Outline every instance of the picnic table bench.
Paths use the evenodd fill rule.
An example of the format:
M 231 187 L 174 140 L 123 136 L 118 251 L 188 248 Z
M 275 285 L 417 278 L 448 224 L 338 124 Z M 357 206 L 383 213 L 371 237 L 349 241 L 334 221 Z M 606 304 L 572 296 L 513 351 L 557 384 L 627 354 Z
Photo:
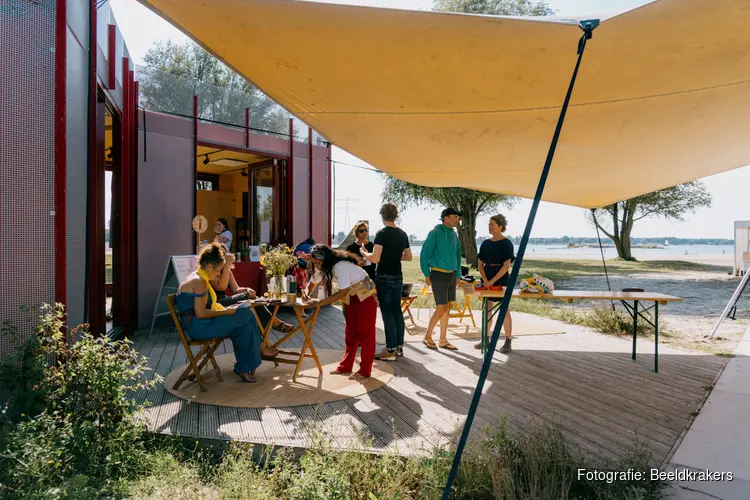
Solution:
M 606 301 L 619 301 L 625 308 L 633 319 L 632 360 L 636 362 L 636 347 L 638 320 L 639 317 L 645 321 L 654 328 L 654 365 L 652 371 L 658 374 L 658 338 L 659 330 L 658 323 L 659 305 L 665 305 L 671 302 L 681 302 L 682 298 L 659 293 L 640 291 L 571 291 L 557 290 L 550 293 L 533 293 L 514 290 L 512 298 L 544 300 L 560 300 L 569 303 L 579 300 Z M 480 297 L 482 301 L 482 326 L 481 331 L 482 354 L 486 353 L 489 346 L 489 337 L 488 326 L 490 321 L 499 311 L 505 291 L 479 290 L 475 289 L 464 293 Z M 640 302 L 653 303 L 650 307 L 639 308 Z M 653 321 L 645 314 L 652 310 L 654 311 Z

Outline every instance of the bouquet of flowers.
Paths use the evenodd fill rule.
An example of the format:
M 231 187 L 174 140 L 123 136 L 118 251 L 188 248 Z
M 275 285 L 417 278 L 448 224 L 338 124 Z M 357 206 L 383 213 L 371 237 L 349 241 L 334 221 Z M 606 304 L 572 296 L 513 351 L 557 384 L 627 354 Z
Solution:
M 279 245 L 261 254 L 260 259 L 261 265 L 265 268 L 266 272 L 273 276 L 275 280 L 276 290 L 281 290 L 281 285 L 282 277 L 286 274 L 288 270 L 297 266 L 297 259 L 294 255 L 292 250 L 286 245 Z
M 282 276 L 286 274 L 289 269 L 297 266 L 297 259 L 290 248 L 286 245 L 280 245 L 267 251 L 260 256 L 260 262 L 267 272 L 274 276 Z

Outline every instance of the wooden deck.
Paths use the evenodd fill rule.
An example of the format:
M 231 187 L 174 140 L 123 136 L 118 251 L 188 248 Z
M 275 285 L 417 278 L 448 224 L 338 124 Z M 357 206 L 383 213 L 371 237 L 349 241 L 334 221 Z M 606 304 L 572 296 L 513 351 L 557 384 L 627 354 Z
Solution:
M 516 337 L 511 355 L 496 354 L 472 430 L 474 434 L 487 424 L 497 424 L 502 413 L 514 429 L 534 418 L 558 424 L 568 440 L 597 458 L 610 459 L 627 452 L 636 436 L 649 447 L 655 466 L 666 460 L 705 398 L 727 360 L 717 356 L 686 353 L 660 345 L 660 374 L 655 374 L 630 360 L 631 341 L 593 333 L 579 327 L 564 325 L 565 334 Z M 360 397 L 318 405 L 257 409 L 233 408 L 189 403 L 166 392 L 162 386 L 133 395 L 136 399 L 153 403 L 145 412 L 149 426 L 154 432 L 212 439 L 238 440 L 257 444 L 307 447 L 322 434 L 334 448 L 353 448 L 358 437 L 367 436 L 371 439 L 370 451 L 381 452 L 390 449 L 404 455 L 425 453 L 451 442 L 465 419 L 481 365 L 481 354 L 473 348 L 474 341 L 454 340 L 458 352 L 431 351 L 419 342 L 406 342 L 405 356 L 395 363 L 395 376 L 387 386 Z M 163 376 L 186 363 L 186 356 L 174 330 L 163 329 L 149 337 L 146 330 L 134 336 L 135 348 L 148 358 L 149 368 Z M 330 307 L 322 310 L 312 338 L 317 348 L 343 350 L 343 317 L 340 310 Z M 648 366 L 652 361 L 653 340 L 639 340 L 639 361 Z M 231 342 L 225 342 L 219 353 L 231 352 Z M 301 336 L 287 345 L 301 348 Z

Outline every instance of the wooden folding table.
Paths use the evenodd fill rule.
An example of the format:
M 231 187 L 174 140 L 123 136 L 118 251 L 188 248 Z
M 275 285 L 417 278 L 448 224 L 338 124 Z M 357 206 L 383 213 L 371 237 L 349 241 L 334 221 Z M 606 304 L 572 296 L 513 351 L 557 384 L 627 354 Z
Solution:
M 548 293 L 524 293 L 517 291 L 513 292 L 512 298 L 551 300 L 561 300 L 570 303 L 576 300 L 620 301 L 633 319 L 632 360 L 636 362 L 636 345 L 638 321 L 639 317 L 652 326 L 655 332 L 654 357 L 654 366 L 652 370 L 658 374 L 658 365 L 659 305 L 682 301 L 681 298 L 659 293 L 641 292 L 580 291 L 555 291 Z M 482 298 L 482 354 L 486 353 L 489 346 L 489 335 L 488 326 L 490 321 L 499 311 L 501 300 L 504 296 L 504 291 L 474 290 L 468 293 Z M 639 309 L 640 302 L 654 303 L 650 307 Z M 654 309 L 654 316 L 653 321 L 644 314 Z M 492 301 L 493 305 L 488 304 Z
M 305 336 L 301 351 L 285 350 L 279 349 L 279 356 L 275 357 L 275 362 L 296 365 L 292 381 L 296 380 L 305 358 L 312 358 L 321 374 L 323 370 L 312 342 L 312 333 L 317 320 L 321 305 L 315 304 L 306 304 L 299 300 L 291 304 L 285 300 L 279 303 L 271 303 L 255 300 L 250 303 L 263 337 L 263 341 L 268 347 L 278 348 L 300 332 Z M 269 336 L 278 312 L 281 307 L 293 308 L 299 324 L 273 344 L 270 343 Z M 267 306 L 271 312 L 271 317 L 267 325 L 263 327 L 258 317 L 256 307 Z M 314 309 L 312 315 L 305 320 L 301 314 L 306 309 Z

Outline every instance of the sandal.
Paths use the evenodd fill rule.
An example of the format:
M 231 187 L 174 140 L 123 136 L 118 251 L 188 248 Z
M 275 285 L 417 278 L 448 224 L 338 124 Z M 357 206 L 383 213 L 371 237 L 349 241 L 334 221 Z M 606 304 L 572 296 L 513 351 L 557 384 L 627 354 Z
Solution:
M 235 368 L 234 373 L 236 374 L 241 378 L 243 382 L 248 383 L 255 383 L 256 379 L 254 375 L 254 370 L 249 373 L 245 372 L 246 373 L 242 373 L 238 372 Z
M 275 348 L 265 347 L 265 349 L 261 347 L 261 358 L 264 359 L 271 360 L 277 357 L 279 353 L 279 350 Z
M 282 321 L 283 322 L 280 322 L 278 326 L 274 327 L 273 326 L 273 330 L 283 333 L 290 333 L 294 328 L 294 326 L 288 323 L 286 323 Z
M 444 349 L 446 349 L 456 351 L 459 349 L 447 341 L 444 345 L 440 345 L 439 348 Z
M 423 342 L 424 345 L 430 349 L 436 350 L 437 348 L 436 344 L 431 340 L 424 339 Z

